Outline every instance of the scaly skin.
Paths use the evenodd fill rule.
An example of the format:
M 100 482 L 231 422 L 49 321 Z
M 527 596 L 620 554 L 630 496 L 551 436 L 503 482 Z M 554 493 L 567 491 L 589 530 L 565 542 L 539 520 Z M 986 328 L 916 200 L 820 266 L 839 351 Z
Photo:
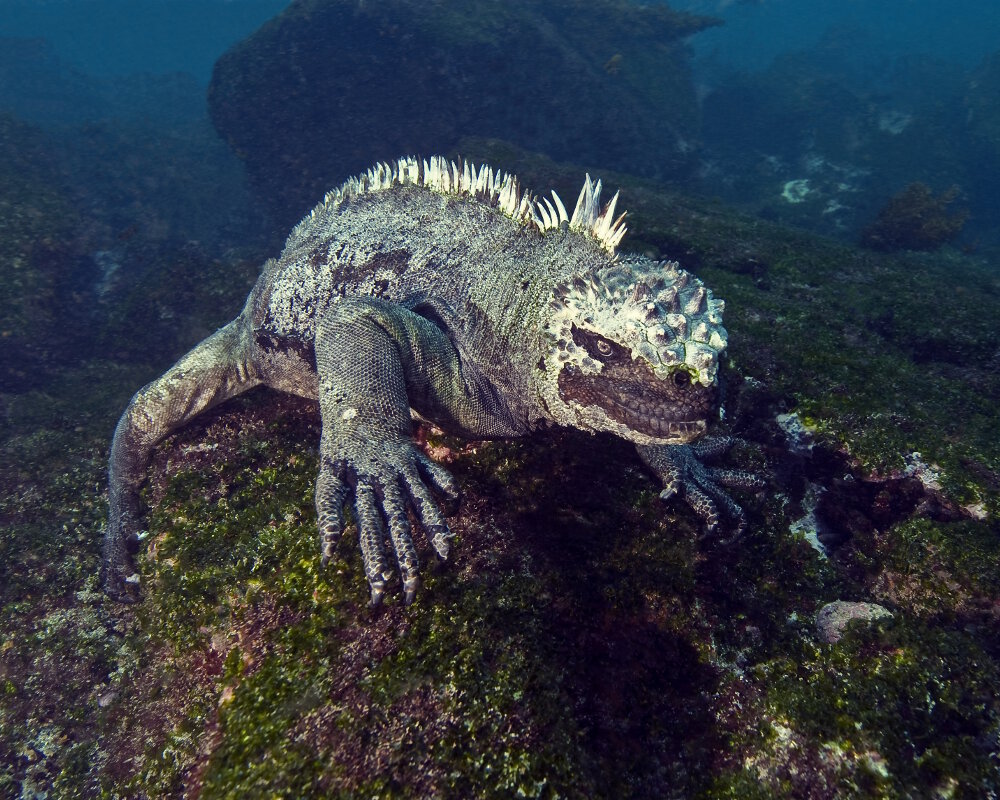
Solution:
M 697 447 L 685 445 L 703 434 L 717 406 L 717 358 L 726 345 L 719 300 L 676 264 L 616 256 L 615 247 L 625 231 L 611 204 L 600 210 L 600 183 L 586 182 L 571 220 L 557 196 L 550 202 L 522 194 L 514 178 L 467 165 L 401 159 L 396 165 L 380 165 L 332 193 L 292 232 L 279 259 L 269 261 L 239 316 L 196 347 L 165 374 L 137 392 L 119 422 L 112 445 L 109 472 L 110 511 L 104 549 L 103 581 L 106 593 L 124 601 L 138 598 L 138 578 L 131 559 L 141 537 L 138 493 L 154 444 L 206 409 L 259 384 L 319 400 L 322 423 L 316 502 L 323 564 L 331 558 L 344 526 L 344 504 L 353 501 L 362 555 L 373 604 L 379 603 L 395 570 L 401 575 L 405 602 L 412 601 L 419 582 L 419 563 L 408 511 L 412 511 L 439 557 L 447 557 L 451 533 L 433 495 L 457 496 L 453 478 L 418 448 L 412 438 L 411 410 L 449 432 L 478 439 L 520 436 L 551 423 L 616 434 L 637 444 L 642 457 L 667 485 L 664 497 L 684 489 L 688 501 L 714 530 L 721 505 L 742 528 L 742 512 L 715 484 L 757 485 L 701 466 Z

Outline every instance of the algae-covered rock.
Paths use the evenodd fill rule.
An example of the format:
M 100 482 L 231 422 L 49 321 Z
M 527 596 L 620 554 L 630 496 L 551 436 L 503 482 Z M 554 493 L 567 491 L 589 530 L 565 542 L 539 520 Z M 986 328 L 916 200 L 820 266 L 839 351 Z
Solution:
M 842 601 L 834 601 L 823 606 L 817 613 L 816 625 L 821 640 L 827 643 L 836 643 L 843 637 L 846 626 L 850 623 L 856 621 L 869 621 L 893 616 L 887 609 L 875 603 L 869 603 Z
M 345 0 L 300 0 L 222 57 L 216 66 L 208 97 L 215 126 L 246 164 L 259 193 L 281 227 L 292 224 L 327 190 L 375 162 L 408 153 L 428 154 L 452 148 L 462 135 L 497 136 L 557 158 L 666 178 L 685 174 L 692 167 L 699 119 L 684 38 L 713 23 L 709 19 L 674 12 L 664 5 L 640 5 L 624 0 L 537 2 L 424 3 L 406 0 L 362 4 Z
M 957 238 L 968 217 L 968 211 L 951 209 L 960 191 L 956 185 L 937 195 L 924 183 L 916 182 L 910 184 L 891 198 L 879 213 L 875 221 L 862 231 L 860 243 L 873 249 L 890 251 L 907 249 L 932 251 Z
M 683 503 L 663 501 L 631 449 L 615 439 L 554 431 L 511 442 L 462 442 L 420 426 L 417 439 L 432 457 L 447 461 L 464 494 L 449 522 L 457 535 L 449 561 L 437 564 L 423 541 L 425 587 L 409 608 L 394 591 L 381 610 L 372 610 L 352 528 L 327 568 L 320 566 L 313 492 L 319 424 L 315 403 L 259 391 L 219 406 L 164 442 L 155 452 L 145 498 L 150 507 L 140 605 L 123 607 L 96 593 L 107 440 L 130 391 L 156 372 L 101 361 L 67 372 L 45 391 L 3 394 L 5 427 L 0 432 L 0 591 L 0 797 L 36 793 L 83 797 L 787 798 L 984 797 L 997 785 L 1000 571 L 997 379 L 998 279 L 983 262 L 953 254 L 896 256 L 856 249 L 736 215 L 722 207 L 658 190 L 636 179 L 604 173 L 605 184 L 622 185 L 632 247 L 680 259 L 725 298 L 733 361 L 727 369 L 727 430 L 744 438 L 728 464 L 770 473 L 767 492 L 739 496 L 749 514 L 746 534 L 730 546 L 705 537 Z M 495 142 L 466 140 L 462 150 L 516 171 L 529 187 L 578 190 L 581 170 Z M 847 627 L 838 642 L 820 642 L 812 620 L 833 597 L 880 604 L 893 616 Z M 792 529 L 812 497 L 814 512 L 839 533 L 822 555 Z M 799 446 L 790 451 L 786 437 L 800 426 Z M 203 265 L 222 274 L 233 264 Z

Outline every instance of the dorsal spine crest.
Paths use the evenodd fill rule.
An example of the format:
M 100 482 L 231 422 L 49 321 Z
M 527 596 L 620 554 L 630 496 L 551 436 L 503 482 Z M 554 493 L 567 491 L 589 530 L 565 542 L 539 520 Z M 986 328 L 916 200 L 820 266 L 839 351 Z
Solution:
M 601 180 L 593 181 L 587 174 L 572 217 L 568 215 L 565 205 L 555 191 L 551 192 L 552 199 L 534 197 L 530 192 L 522 190 L 516 176 L 500 172 L 485 164 L 478 167 L 463 159 L 462 166 L 441 156 L 421 160 L 414 157 L 403 157 L 394 162 L 381 162 L 329 192 L 292 233 L 294 237 L 321 212 L 334 210 L 349 198 L 388 189 L 397 185 L 421 186 L 443 194 L 470 197 L 494 207 L 511 219 L 533 226 L 540 232 L 565 228 L 586 235 L 595 240 L 611 255 L 615 255 L 617 247 L 625 233 L 624 212 L 615 219 L 614 214 L 619 194 L 615 195 L 604 209 L 600 208 Z

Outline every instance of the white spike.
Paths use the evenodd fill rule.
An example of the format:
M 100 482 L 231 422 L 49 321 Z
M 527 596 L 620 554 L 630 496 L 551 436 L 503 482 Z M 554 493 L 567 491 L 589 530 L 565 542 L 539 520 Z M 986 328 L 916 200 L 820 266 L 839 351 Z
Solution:
M 509 210 L 509 213 L 512 218 L 515 217 L 521 202 L 522 194 L 520 186 L 516 178 L 512 178 L 512 185 Z
M 533 204 L 531 196 L 529 192 L 525 192 L 523 195 L 515 218 L 525 220 L 530 219 L 530 209 Z
M 616 192 L 612 199 L 604 211 L 598 218 L 595 223 L 594 232 L 602 242 L 610 234 L 614 211 L 619 197 L 620 192 Z
M 559 213 L 558 221 L 561 225 L 562 222 L 568 222 L 568 215 L 565 206 L 556 192 L 552 189 L 551 193 Z
M 599 178 L 593 188 L 590 206 L 588 210 L 588 216 L 589 226 L 592 230 L 599 217 L 600 203 L 600 196 L 602 188 L 602 182 Z
M 505 175 L 505 179 L 500 194 L 500 209 L 509 215 L 512 203 L 512 198 L 514 191 L 514 187 L 509 175 Z
M 627 226 L 624 225 L 624 220 L 627 215 L 623 212 L 612 225 L 607 238 L 607 244 L 609 247 L 609 251 L 613 253 L 614 249 L 618 246 L 627 231 Z
M 520 188 L 516 178 L 517 177 L 511 176 L 510 181 L 510 191 L 508 197 L 507 212 L 511 217 L 515 214 L 520 201 Z
M 553 228 L 558 228 L 560 221 L 558 213 L 551 203 L 547 198 L 543 198 L 542 200 L 549 214 L 550 220 L 548 227 Z
M 552 220 L 548 210 L 545 208 L 544 200 L 541 202 L 537 202 L 535 206 L 537 210 L 538 214 L 541 218 L 541 222 L 540 229 L 543 231 L 552 227 Z
M 537 203 L 532 203 L 530 210 L 530 220 L 540 231 L 544 231 L 544 224 L 539 215 L 539 211 Z
M 619 193 L 614 196 L 603 211 L 599 208 L 602 182 L 587 175 L 571 218 L 557 192 L 551 191 L 551 200 L 547 197 L 536 198 L 528 191 L 522 189 L 516 176 L 509 173 L 496 171 L 485 163 L 478 167 L 467 161 L 456 162 L 439 155 L 423 159 L 410 156 L 376 163 L 366 171 L 349 179 L 340 187 L 325 193 L 322 203 L 310 210 L 307 219 L 315 219 L 322 209 L 336 208 L 349 197 L 390 188 L 396 184 L 423 186 L 441 193 L 459 196 L 474 196 L 497 208 L 512 219 L 532 224 L 542 232 L 559 228 L 565 222 L 574 230 L 593 237 L 614 257 L 616 248 L 625 234 L 624 213 L 614 219 Z M 699 305 L 716 316 L 722 315 L 707 298 Z M 675 288 L 681 288 L 687 281 L 679 274 Z M 301 234 L 301 224 L 292 232 Z
M 575 229 L 582 229 L 585 225 L 585 219 L 590 202 L 590 197 L 592 194 L 592 185 L 590 175 L 586 174 L 584 183 L 578 198 L 570 224 Z

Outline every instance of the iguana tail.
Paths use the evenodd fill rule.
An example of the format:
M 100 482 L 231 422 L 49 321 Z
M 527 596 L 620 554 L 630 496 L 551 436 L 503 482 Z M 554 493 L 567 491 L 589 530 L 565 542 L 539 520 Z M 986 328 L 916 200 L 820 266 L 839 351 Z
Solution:
M 131 556 L 137 549 L 141 524 L 138 491 L 143 481 L 152 450 L 159 441 L 203 411 L 262 383 L 252 356 L 253 350 L 247 315 L 245 310 L 240 316 L 198 344 L 163 375 L 138 391 L 131 400 L 116 428 L 109 458 L 109 518 L 104 540 L 102 579 L 105 593 L 117 599 L 129 602 L 138 598 L 138 578 Z

